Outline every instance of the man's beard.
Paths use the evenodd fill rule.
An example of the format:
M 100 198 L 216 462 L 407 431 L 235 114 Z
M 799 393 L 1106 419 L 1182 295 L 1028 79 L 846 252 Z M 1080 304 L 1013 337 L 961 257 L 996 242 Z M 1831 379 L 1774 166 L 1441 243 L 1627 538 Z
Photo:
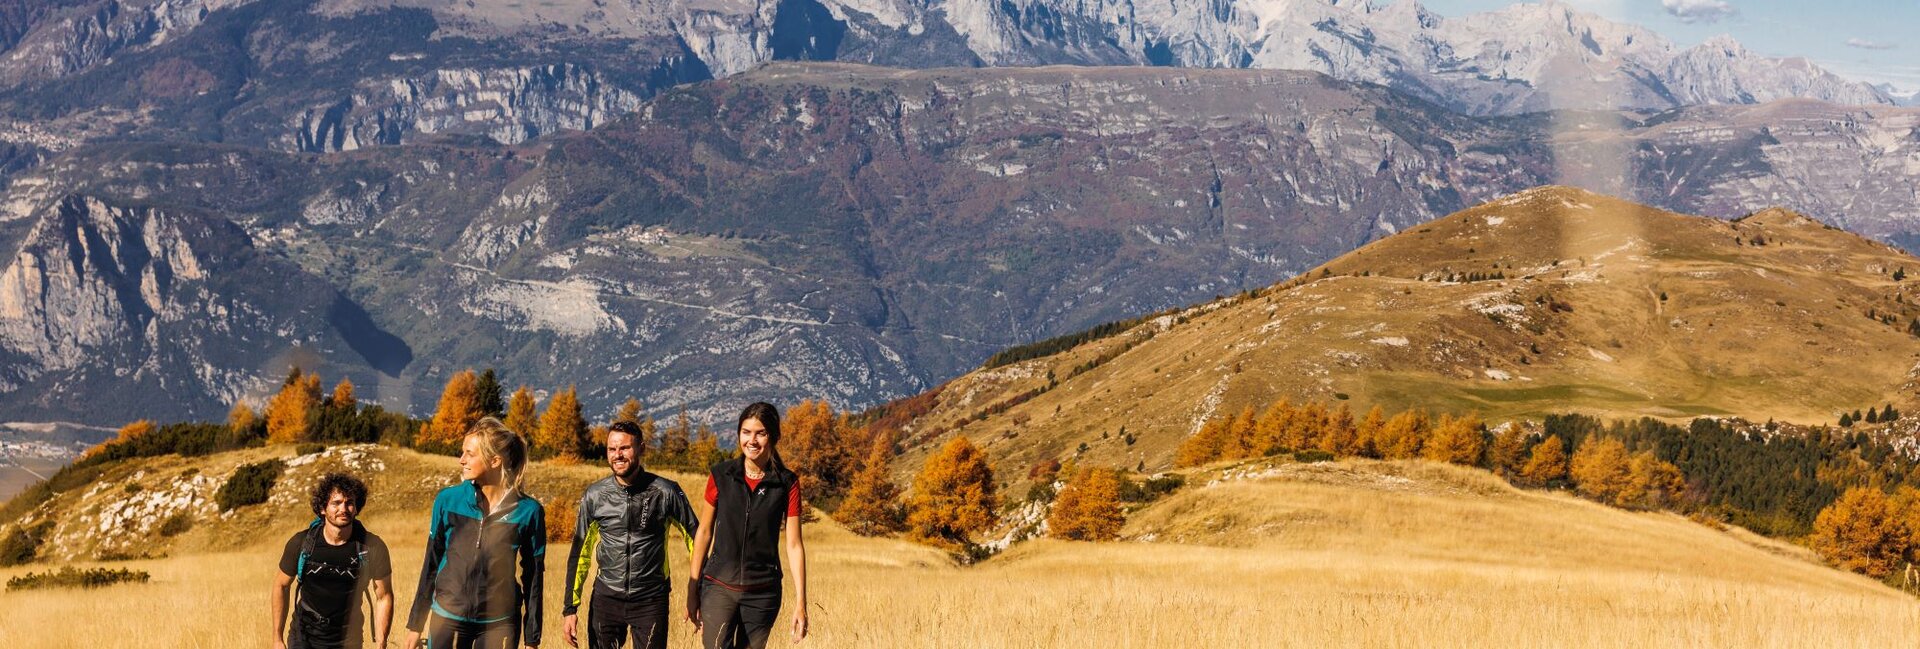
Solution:
M 629 461 L 627 465 L 624 473 L 617 469 L 613 469 L 610 465 L 613 474 L 622 479 L 630 479 L 640 471 L 640 463 L 637 461 Z

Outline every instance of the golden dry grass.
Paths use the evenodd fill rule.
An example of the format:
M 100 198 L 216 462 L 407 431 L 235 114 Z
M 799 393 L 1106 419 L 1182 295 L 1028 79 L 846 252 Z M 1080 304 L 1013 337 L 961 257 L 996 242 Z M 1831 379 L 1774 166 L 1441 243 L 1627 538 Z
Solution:
M 1796 547 L 1703 527 L 1672 515 L 1622 512 L 1569 497 L 1513 490 L 1482 472 L 1422 463 L 1361 462 L 1221 468 L 1199 474 L 1189 488 L 1133 515 L 1123 543 L 1029 542 L 979 566 L 957 567 L 938 551 L 894 540 L 859 538 L 824 520 L 808 526 L 815 633 L 802 647 L 1210 647 L 1214 646 L 1413 647 L 1892 647 L 1920 645 L 1920 602 L 1870 580 L 1822 567 Z M 154 583 L 89 591 L 63 590 L 0 594 L 0 647 L 259 647 L 267 643 L 266 587 L 283 529 L 239 541 L 239 549 L 123 564 L 154 573 Z M 411 601 L 425 529 L 425 511 L 397 511 L 397 506 L 369 516 L 367 523 L 393 545 L 401 609 Z M 547 647 L 561 647 L 558 580 L 565 547 L 549 551 Z M 684 625 L 676 624 L 671 647 L 695 646 Z M 694 476 L 675 475 L 690 492 L 701 486 Z M 593 466 L 560 468 L 588 478 Z M 25 568 L 0 569 L 0 579 L 24 572 Z M 672 565 L 684 569 L 684 553 L 675 551 Z M 772 646 L 793 646 L 782 631 Z

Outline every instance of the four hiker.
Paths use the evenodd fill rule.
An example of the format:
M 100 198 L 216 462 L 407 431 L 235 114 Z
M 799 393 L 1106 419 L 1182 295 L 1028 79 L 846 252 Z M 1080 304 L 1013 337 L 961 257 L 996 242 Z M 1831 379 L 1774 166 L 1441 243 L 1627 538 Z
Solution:
M 704 494 L 711 511 L 698 517 L 680 486 L 641 467 L 645 433 L 629 421 L 611 426 L 606 445 L 610 475 L 586 487 L 578 505 L 573 543 L 568 555 L 563 633 L 569 646 L 579 647 L 578 611 L 592 582 L 585 634 L 592 649 L 622 648 L 630 635 L 636 649 L 664 649 L 671 589 L 666 549 L 668 524 L 677 526 L 691 553 L 686 618 L 707 649 L 763 648 L 778 619 L 783 574 L 793 574 L 796 600 L 791 629 L 796 642 L 807 636 L 806 575 L 798 478 L 778 457 L 779 412 L 769 403 L 749 405 L 739 416 L 739 457 L 712 466 Z M 439 491 L 434 501 L 420 579 L 407 621 L 406 649 L 509 649 L 517 645 L 532 649 L 541 643 L 545 534 L 544 507 L 520 489 L 528 452 L 525 439 L 493 418 L 476 423 L 462 443 L 460 483 Z M 351 476 L 329 473 L 314 490 L 311 503 L 318 519 L 288 540 L 273 591 L 274 649 L 359 648 L 363 619 L 358 600 L 363 594 L 371 601 L 374 647 L 385 646 L 393 614 L 390 561 L 384 542 L 356 522 L 367 497 L 367 486 Z M 288 587 L 296 583 L 292 622 L 288 628 Z M 782 572 L 779 553 L 784 544 L 790 569 Z

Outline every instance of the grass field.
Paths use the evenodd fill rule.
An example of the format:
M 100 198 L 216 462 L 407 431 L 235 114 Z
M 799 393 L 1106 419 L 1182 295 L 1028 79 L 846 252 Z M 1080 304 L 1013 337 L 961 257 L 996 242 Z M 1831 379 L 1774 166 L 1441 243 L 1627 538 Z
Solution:
M 1920 601 L 1865 578 L 1825 568 L 1799 548 L 1662 514 L 1624 512 L 1565 496 L 1517 491 L 1482 472 L 1421 463 L 1356 462 L 1218 468 L 1195 475 L 1187 488 L 1131 516 L 1123 543 L 1028 542 L 977 566 L 958 567 L 939 551 L 894 540 L 857 538 L 825 520 L 807 527 L 815 634 L 802 647 L 1212 647 L 1216 646 L 1403 647 L 1890 647 L 1920 645 Z M 153 583 L 87 591 L 63 590 L 0 594 L 0 647 L 262 647 L 268 639 L 267 587 L 278 545 L 292 529 L 273 529 L 235 541 L 236 549 L 121 564 L 153 573 Z M 396 511 L 392 507 L 369 514 L 368 525 L 393 545 L 400 609 L 410 603 L 425 531 L 425 511 Z M 559 603 L 564 546 L 549 550 L 546 647 L 561 647 Z M 671 647 L 696 646 L 684 624 L 675 625 Z M 594 467 L 560 467 L 549 472 L 592 475 Z M 0 569 L 0 579 L 46 567 Z M 783 629 L 771 646 L 793 646 Z M 693 476 L 674 476 L 692 490 Z

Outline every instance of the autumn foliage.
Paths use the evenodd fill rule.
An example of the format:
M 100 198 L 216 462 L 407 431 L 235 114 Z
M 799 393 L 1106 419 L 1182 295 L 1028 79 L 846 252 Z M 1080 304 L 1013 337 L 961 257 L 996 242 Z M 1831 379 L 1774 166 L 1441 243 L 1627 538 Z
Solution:
M 319 375 L 312 373 L 303 373 L 296 367 L 290 373 L 279 392 L 269 400 L 266 409 L 268 443 L 296 443 L 310 440 L 310 417 L 321 404 L 322 398 Z
M 1811 543 L 1815 550 L 1839 567 L 1876 577 L 1885 577 L 1895 569 L 1912 547 L 1912 529 L 1898 517 L 1885 494 L 1876 487 L 1856 487 L 1848 490 L 1834 503 L 1819 513 L 1815 521 Z
M 889 480 L 888 467 L 891 457 L 891 444 L 882 440 L 872 445 L 863 467 L 854 477 L 845 497 L 833 515 L 835 519 L 857 534 L 873 536 L 895 533 L 904 527 L 905 511 L 899 500 L 898 488 Z
M 995 492 L 993 472 L 984 452 L 964 436 L 956 436 L 927 461 L 915 479 L 909 504 L 908 529 L 914 539 L 945 545 L 970 545 L 972 535 L 986 530 L 997 521 L 998 498 Z
M 1059 491 L 1048 519 L 1048 527 L 1052 537 L 1070 540 L 1101 541 L 1117 539 L 1125 521 L 1125 515 L 1120 502 L 1120 490 L 1121 478 L 1111 469 L 1088 467 L 1083 469 Z
M 462 439 L 475 422 L 485 416 L 482 410 L 477 375 L 471 370 L 464 370 L 453 375 L 447 383 L 431 420 L 415 440 L 415 446 L 442 452 L 459 448 Z
M 587 423 L 583 415 L 576 388 L 570 386 L 553 395 L 549 400 L 547 408 L 540 418 L 538 426 L 531 439 L 531 449 L 535 457 L 559 457 L 580 458 L 583 451 L 589 444 Z
M 538 420 L 535 400 L 532 391 L 529 387 L 522 385 L 513 393 L 508 405 L 506 417 L 503 423 L 511 430 L 523 435 L 530 435 L 537 425 Z

